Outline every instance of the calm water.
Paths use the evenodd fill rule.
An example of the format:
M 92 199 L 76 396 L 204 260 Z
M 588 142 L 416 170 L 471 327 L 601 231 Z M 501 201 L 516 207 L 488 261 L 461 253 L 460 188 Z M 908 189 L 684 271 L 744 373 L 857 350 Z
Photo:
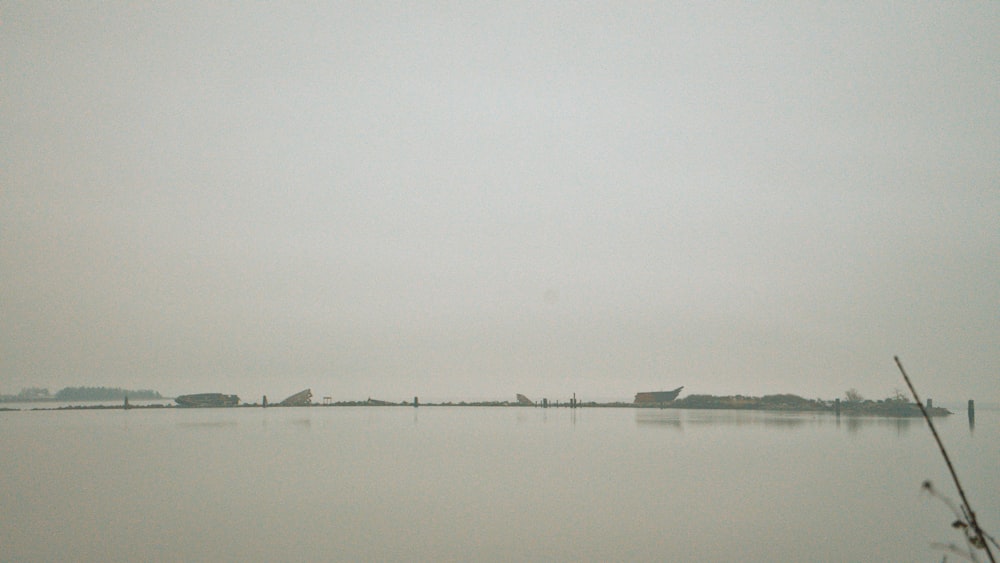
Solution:
M 0 413 L 3 447 L 0 459 L 0 561 L 375 561 L 608 561 L 612 560 L 763 561 L 940 561 L 943 554 L 931 542 L 959 542 L 948 508 L 919 489 L 925 478 L 955 497 L 944 465 L 923 420 L 851 419 L 823 415 L 750 412 L 610 409 L 424 408 L 222 409 Z M 964 411 L 937 423 L 983 525 L 997 537 L 1000 530 L 1000 412 L 980 409 L 972 433 Z

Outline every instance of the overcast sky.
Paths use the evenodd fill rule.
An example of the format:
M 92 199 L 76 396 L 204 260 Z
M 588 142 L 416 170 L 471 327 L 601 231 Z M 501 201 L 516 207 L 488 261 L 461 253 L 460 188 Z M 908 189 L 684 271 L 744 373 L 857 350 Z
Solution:
M 273 400 L 307 387 L 336 399 L 571 397 L 630 400 L 635 392 L 684 386 L 687 393 L 838 397 L 852 387 L 875 399 L 905 387 L 891 358 L 899 354 L 925 397 L 1000 401 L 1000 2 L 719 3 L 655 2 L 140 2 L 26 2 L 0 3 L 0 394 L 30 386 L 101 385 L 155 389 L 167 394 L 218 391 Z

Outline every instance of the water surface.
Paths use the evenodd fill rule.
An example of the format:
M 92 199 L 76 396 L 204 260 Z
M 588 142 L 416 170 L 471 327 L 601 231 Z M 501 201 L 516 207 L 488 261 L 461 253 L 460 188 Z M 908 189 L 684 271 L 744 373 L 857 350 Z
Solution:
M 751 561 L 942 560 L 931 542 L 959 542 L 948 508 L 919 489 L 926 478 L 953 497 L 953 487 L 925 423 L 920 419 L 840 418 L 824 414 L 790 414 L 738 411 L 428 407 L 382 407 L 194 409 L 0 413 L 4 452 L 0 460 L 0 561 L 195 561 L 288 560 L 565 561 L 652 560 Z M 995 536 L 1000 534 L 1000 412 L 980 410 L 972 432 L 964 413 L 936 421 L 981 520 Z

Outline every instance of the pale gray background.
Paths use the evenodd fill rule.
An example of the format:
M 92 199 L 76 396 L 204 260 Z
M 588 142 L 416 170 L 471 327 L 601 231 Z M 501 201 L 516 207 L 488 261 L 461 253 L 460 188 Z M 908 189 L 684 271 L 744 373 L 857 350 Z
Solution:
M 15 393 L 23 386 L 103 385 L 154 388 L 167 394 L 212 391 L 279 397 L 306 387 L 336 398 L 512 398 L 515 391 L 538 397 L 630 398 L 635 391 L 685 386 L 690 393 L 791 393 L 832 399 L 851 387 L 877 399 L 903 386 L 891 357 L 899 353 L 927 397 L 997 401 L 1000 385 L 1000 2 L 710 3 L 414 2 L 410 3 L 0 2 L 0 393 Z

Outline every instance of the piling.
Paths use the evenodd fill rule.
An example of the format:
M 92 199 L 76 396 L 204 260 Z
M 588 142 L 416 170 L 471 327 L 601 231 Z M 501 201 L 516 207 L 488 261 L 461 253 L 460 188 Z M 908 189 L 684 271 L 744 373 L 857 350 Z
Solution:
M 840 416 L 841 408 L 841 402 L 839 398 L 836 398 L 834 404 L 836 416 Z
M 414 396 L 413 404 L 414 408 L 419 407 L 419 400 L 417 396 Z
M 970 425 L 974 425 L 975 417 L 975 411 L 974 400 L 970 399 L 968 402 L 968 417 Z
M 262 407 L 265 408 L 268 406 L 268 402 L 267 397 L 266 395 L 263 395 L 262 402 Z

